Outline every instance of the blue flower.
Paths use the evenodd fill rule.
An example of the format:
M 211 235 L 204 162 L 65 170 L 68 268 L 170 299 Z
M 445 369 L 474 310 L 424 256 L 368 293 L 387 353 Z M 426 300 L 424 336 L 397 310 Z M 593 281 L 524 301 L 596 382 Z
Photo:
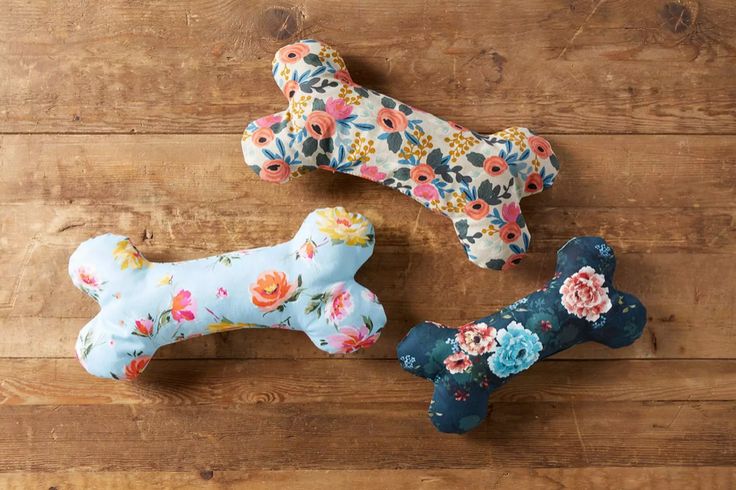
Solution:
M 416 360 L 413 356 L 409 355 L 406 355 L 399 358 L 401 362 L 404 369 L 413 369 L 415 365 Z
M 500 378 L 505 378 L 529 368 L 539 357 L 539 353 L 543 347 L 537 335 L 533 332 L 525 328 L 522 324 L 513 321 L 508 324 L 507 329 L 499 331 L 496 338 L 498 346 L 488 361 L 491 371 Z
M 612 254 L 612 250 L 607 244 L 603 243 L 604 244 L 599 244 L 595 246 L 599 253 L 602 257 L 610 257 Z

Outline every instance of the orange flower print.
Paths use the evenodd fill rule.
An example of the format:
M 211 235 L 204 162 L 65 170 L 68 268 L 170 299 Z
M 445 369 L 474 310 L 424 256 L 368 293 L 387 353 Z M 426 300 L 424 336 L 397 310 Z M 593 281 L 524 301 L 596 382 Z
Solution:
M 333 348 L 339 353 L 349 354 L 365 348 L 371 347 L 379 339 L 379 334 L 370 335 L 370 331 L 366 326 L 354 327 L 342 327 L 337 334 L 332 335 L 326 340 L 328 345 Z
M 411 169 L 410 174 L 411 179 L 415 182 L 419 184 L 424 184 L 432 181 L 435 177 L 435 173 L 433 169 L 430 165 L 426 164 L 419 164 Z
M 317 110 L 310 113 L 307 118 L 306 123 L 306 127 L 307 131 L 314 139 L 319 140 L 330 138 L 334 135 L 336 128 L 335 118 L 330 114 L 324 111 Z
M 335 79 L 346 85 L 351 86 L 356 86 L 350 75 L 348 71 L 343 69 L 343 70 L 336 71 L 333 75 Z
M 539 173 L 534 172 L 530 174 L 527 178 L 525 182 L 525 192 L 531 194 L 539 192 L 543 190 L 543 182 L 541 177 Z
M 194 320 L 195 316 L 196 304 L 189 291 L 185 290 L 180 290 L 175 296 L 172 301 L 171 315 L 174 320 L 178 322 Z
M 378 113 L 377 120 L 378 125 L 385 131 L 390 133 L 395 132 L 404 131 L 408 125 L 408 121 L 405 114 L 397 110 L 385 108 L 381 108 Z
M 140 356 L 133 359 L 124 369 L 124 376 L 126 380 L 132 380 L 138 377 L 143 371 L 151 360 L 150 356 Z
M 285 83 L 283 88 L 283 92 L 287 99 L 292 99 L 296 93 L 299 87 L 297 82 L 294 80 L 290 80 Z
M 470 218 L 474 220 L 479 220 L 483 219 L 489 214 L 490 208 L 487 202 L 481 199 L 477 199 L 467 203 L 464 209 L 465 214 Z
M 515 223 L 506 223 L 500 230 L 500 236 L 502 240 L 506 243 L 512 243 L 516 241 L 521 235 L 521 230 L 519 226 Z
M 131 243 L 128 239 L 119 241 L 116 247 L 113 251 L 113 255 L 116 260 L 120 261 L 121 270 L 125 270 L 129 267 L 133 269 L 139 269 L 150 266 L 150 263 L 142 255 Z
M 483 162 L 483 166 L 484 170 L 488 175 L 493 176 L 497 176 L 505 172 L 508 167 L 507 162 L 501 157 L 497 156 L 493 156 L 488 158 Z
M 256 147 L 265 147 L 274 140 L 275 136 L 273 132 L 270 128 L 265 128 L 263 127 L 256 130 L 253 134 L 251 138 L 253 143 Z
M 252 303 L 262 311 L 266 312 L 270 312 L 275 310 L 292 297 L 296 290 L 296 286 L 289 283 L 285 273 L 277 271 L 266 271 L 259 275 L 255 283 L 250 286 L 251 298 Z
M 554 154 L 552 150 L 551 145 L 548 141 L 541 137 L 537 136 L 529 136 L 527 141 L 531 149 L 538 157 L 543 158 L 548 158 Z
M 141 335 L 147 337 L 152 335 L 154 328 L 154 322 L 149 318 L 137 320 L 136 319 L 135 324 L 136 332 Z
M 501 270 L 509 270 L 514 268 L 527 256 L 524 254 L 514 254 L 509 257 L 506 261 Z
M 299 248 L 297 251 L 296 256 L 297 259 L 304 258 L 309 260 L 313 259 L 317 251 L 317 245 L 312 239 L 308 238 Z
M 292 64 L 297 62 L 304 58 L 310 52 L 309 48 L 306 44 L 300 43 L 296 43 L 284 47 L 279 50 L 277 55 L 279 60 L 283 63 Z
M 260 170 L 259 177 L 266 182 L 283 183 L 287 181 L 291 173 L 289 165 L 283 160 L 271 160 L 264 163 Z

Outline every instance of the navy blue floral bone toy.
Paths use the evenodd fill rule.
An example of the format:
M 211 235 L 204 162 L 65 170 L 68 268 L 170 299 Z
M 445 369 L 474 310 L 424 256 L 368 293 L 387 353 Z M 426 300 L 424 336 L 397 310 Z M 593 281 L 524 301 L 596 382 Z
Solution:
M 397 190 L 450 219 L 469 259 L 479 267 L 495 269 L 511 268 L 520 262 L 529 246 L 530 235 L 519 205 L 522 198 L 538 193 L 552 185 L 560 166 L 549 142 L 525 128 L 512 127 L 491 135 L 484 135 L 444 120 L 375 91 L 364 88 L 354 83 L 341 57 L 333 48 L 314 40 L 304 40 L 279 49 L 273 61 L 272 72 L 278 86 L 289 102 L 286 110 L 260 118 L 248 124 L 241 139 L 245 161 L 264 181 L 281 183 L 316 168 L 359 176 Z
M 486 418 L 489 395 L 516 374 L 525 370 L 539 360 L 583 342 L 594 341 L 613 348 L 629 345 L 639 338 L 646 323 L 646 309 L 637 298 L 614 288 L 615 257 L 611 248 L 601 237 L 579 237 L 571 240 L 558 251 L 556 273 L 546 286 L 496 313 L 456 329 L 427 321 L 414 327 L 398 346 L 398 357 L 406 371 L 433 381 L 435 387 L 429 413 L 434 426 L 442 432 L 463 433 L 475 428 Z

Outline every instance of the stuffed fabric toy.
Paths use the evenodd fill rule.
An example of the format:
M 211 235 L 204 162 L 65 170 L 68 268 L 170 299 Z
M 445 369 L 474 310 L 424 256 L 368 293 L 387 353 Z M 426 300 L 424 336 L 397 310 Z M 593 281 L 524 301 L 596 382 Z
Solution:
M 434 116 L 353 82 L 343 60 L 335 50 L 317 41 L 305 40 L 280 48 L 273 61 L 273 77 L 290 104 L 285 111 L 260 118 L 248 124 L 241 140 L 245 161 L 265 181 L 281 183 L 317 167 L 362 177 L 398 190 L 451 219 L 458 237 L 471 261 L 480 267 L 496 269 L 509 268 L 521 261 L 531 239 L 518 203 L 522 198 L 540 192 L 553 184 L 559 165 L 549 143 L 527 129 L 513 127 L 491 135 L 483 135 Z
M 433 381 L 435 388 L 429 412 L 433 425 L 442 432 L 465 433 L 480 424 L 486 418 L 489 395 L 513 376 L 527 369 L 539 360 L 583 342 L 594 341 L 615 348 L 629 345 L 641 335 L 646 322 L 646 310 L 636 297 L 614 289 L 613 281 L 615 258 L 612 250 L 602 238 L 573 238 L 558 252 L 556 273 L 546 286 L 496 313 L 456 329 L 429 322 L 416 325 L 398 346 L 398 355 L 404 370 Z
M 82 243 L 70 258 L 69 271 L 74 285 L 98 301 L 102 309 L 81 331 L 76 345 L 77 357 L 88 372 L 97 376 L 131 380 L 141 373 L 157 349 L 163 345 L 207 334 L 245 328 L 278 328 L 304 331 L 317 347 L 329 353 L 348 353 L 374 345 L 386 320 L 384 310 L 373 293 L 354 281 L 354 274 L 372 254 L 374 243 L 373 225 L 363 216 L 338 207 L 317 210 L 309 214 L 294 238 L 288 242 L 273 246 L 235 252 L 208 258 L 174 263 L 155 263 L 147 261 L 126 237 L 108 234 L 97 237 Z

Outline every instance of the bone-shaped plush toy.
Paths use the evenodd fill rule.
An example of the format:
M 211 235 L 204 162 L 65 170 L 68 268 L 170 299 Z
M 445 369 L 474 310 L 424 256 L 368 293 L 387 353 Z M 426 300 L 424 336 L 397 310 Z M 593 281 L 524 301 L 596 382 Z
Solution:
M 255 120 L 248 125 L 243 135 L 242 144 L 245 161 L 265 181 L 284 183 L 290 177 L 318 167 L 359 176 L 396 189 L 451 219 L 458 237 L 471 261 L 481 267 L 499 269 L 511 267 L 521 261 L 531 239 L 518 203 L 521 198 L 537 193 L 553 184 L 559 165 L 549 143 L 527 129 L 513 127 L 491 135 L 483 135 L 419 110 L 375 91 L 358 86 L 352 81 L 343 60 L 335 50 L 317 41 L 305 40 L 280 48 L 273 61 L 273 76 L 289 103 L 287 110 Z
M 404 370 L 433 381 L 435 386 L 429 414 L 435 427 L 443 432 L 463 433 L 474 428 L 486 418 L 489 395 L 514 375 L 523 371 L 539 360 L 582 342 L 595 341 L 613 348 L 625 346 L 635 341 L 641 334 L 646 322 L 646 310 L 636 297 L 614 289 L 613 280 L 615 258 L 612 250 L 602 238 L 584 237 L 572 239 L 558 251 L 556 273 L 544 288 L 491 315 L 456 329 L 429 322 L 414 326 L 398 346 L 398 355 Z
M 280 328 L 304 331 L 317 347 L 329 353 L 349 353 L 374 344 L 386 320 L 384 311 L 374 294 L 353 280 L 356 271 L 372 254 L 375 239 L 373 225 L 363 216 L 338 208 L 318 209 L 310 213 L 293 239 L 279 245 L 229 253 L 213 257 L 176 263 L 155 263 L 147 261 L 126 237 L 106 234 L 82 243 L 70 258 L 69 272 L 75 285 L 100 303 L 101 310 L 81 331 L 76 344 L 77 356 L 85 369 L 96 376 L 129 379 L 135 378 L 146 366 L 156 350 L 166 344 L 206 334 L 244 328 Z

